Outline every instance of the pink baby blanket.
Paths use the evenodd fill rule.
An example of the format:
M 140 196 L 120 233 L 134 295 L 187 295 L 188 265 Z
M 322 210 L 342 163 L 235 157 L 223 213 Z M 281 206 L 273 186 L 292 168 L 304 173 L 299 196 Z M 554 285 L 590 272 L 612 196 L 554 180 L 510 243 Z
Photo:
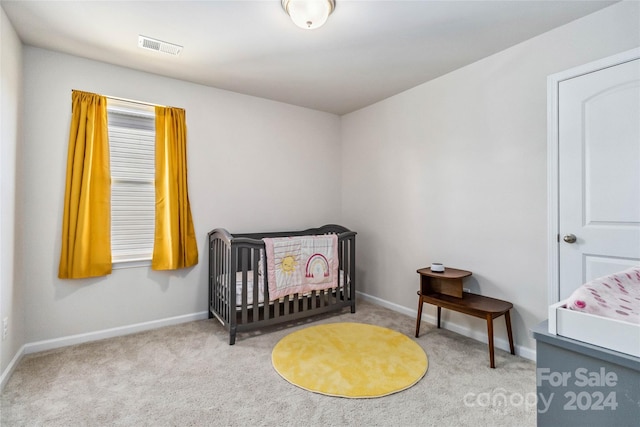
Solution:
M 618 273 L 598 278 L 586 283 L 576 290 L 572 294 L 566 301 L 566 305 L 569 309 L 640 324 L 640 267 L 633 267 Z
M 337 236 L 335 234 L 319 236 L 300 236 L 280 238 L 264 238 L 266 252 L 269 295 L 271 301 L 293 294 L 302 294 L 317 290 L 325 289 L 337 286 L 338 280 Z

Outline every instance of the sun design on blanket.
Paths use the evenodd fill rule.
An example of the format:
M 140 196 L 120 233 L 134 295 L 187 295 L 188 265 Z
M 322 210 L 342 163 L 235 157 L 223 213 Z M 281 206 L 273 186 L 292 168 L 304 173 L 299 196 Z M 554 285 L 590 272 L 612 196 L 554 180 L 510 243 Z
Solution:
M 297 264 L 295 257 L 291 255 L 286 255 L 288 256 L 283 257 L 281 261 L 281 270 L 286 273 L 289 274 L 293 273 Z

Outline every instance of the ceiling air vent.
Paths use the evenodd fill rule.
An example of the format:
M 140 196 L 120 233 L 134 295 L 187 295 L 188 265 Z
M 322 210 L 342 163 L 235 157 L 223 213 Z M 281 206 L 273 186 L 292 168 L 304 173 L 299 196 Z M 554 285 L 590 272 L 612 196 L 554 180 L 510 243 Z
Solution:
M 140 35 L 139 34 L 138 46 L 142 48 L 155 51 L 164 53 L 175 56 L 178 56 L 183 48 L 183 47 L 178 45 L 166 42 Z

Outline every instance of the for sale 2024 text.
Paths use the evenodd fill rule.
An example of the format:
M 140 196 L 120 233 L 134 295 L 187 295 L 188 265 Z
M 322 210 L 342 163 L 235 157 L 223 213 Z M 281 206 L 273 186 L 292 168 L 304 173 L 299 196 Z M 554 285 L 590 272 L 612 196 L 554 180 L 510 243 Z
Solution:
M 617 406 L 616 392 L 610 389 L 616 387 L 618 380 L 617 374 L 602 367 L 597 371 L 591 371 L 586 368 L 581 367 L 571 371 L 552 371 L 548 368 L 540 368 L 536 369 L 537 386 L 547 385 L 553 388 L 577 388 L 585 390 L 568 390 L 562 396 L 563 410 L 591 410 L 595 411 L 616 410 Z M 556 396 L 555 391 L 545 396 L 543 392 L 538 394 L 539 401 L 538 412 L 546 413 Z

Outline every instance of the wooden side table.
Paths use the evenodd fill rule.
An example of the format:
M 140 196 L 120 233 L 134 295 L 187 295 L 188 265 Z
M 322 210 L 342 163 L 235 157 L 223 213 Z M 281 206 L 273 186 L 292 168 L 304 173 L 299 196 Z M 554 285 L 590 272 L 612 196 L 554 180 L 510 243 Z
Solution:
M 486 319 L 487 323 L 488 339 L 490 362 L 490 367 L 495 369 L 493 329 L 493 319 L 504 315 L 506 324 L 511 353 L 515 355 L 509 309 L 513 308 L 512 303 L 505 301 L 475 294 L 463 292 L 462 283 L 463 278 L 471 276 L 472 272 L 447 267 L 444 272 L 432 272 L 429 267 L 417 270 L 421 278 L 420 291 L 418 291 L 419 303 L 415 337 L 419 337 L 419 333 L 423 304 L 427 303 L 437 306 L 437 327 L 440 328 L 441 320 L 441 309 L 444 308 L 476 317 Z

